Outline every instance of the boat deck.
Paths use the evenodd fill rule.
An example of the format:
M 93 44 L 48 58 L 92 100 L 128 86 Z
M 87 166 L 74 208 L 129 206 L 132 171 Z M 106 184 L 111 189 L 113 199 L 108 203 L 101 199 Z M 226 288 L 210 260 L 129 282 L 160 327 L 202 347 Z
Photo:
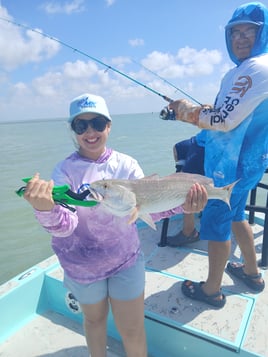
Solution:
M 223 291 L 227 298 L 227 302 L 224 308 L 219 310 L 200 302 L 190 300 L 181 293 L 181 285 L 184 279 L 205 280 L 207 272 L 207 242 L 197 242 L 181 248 L 160 247 L 161 222 L 156 232 L 142 223 L 139 226 L 140 238 L 146 261 L 145 320 L 150 357 L 174 357 L 183 356 L 188 357 L 211 356 L 224 357 L 235 356 L 242 357 L 259 356 L 268 357 L 267 325 L 268 321 L 268 287 L 260 294 L 253 294 L 248 291 L 245 285 L 225 273 L 223 280 Z M 88 357 L 82 329 L 82 318 L 75 301 L 66 291 L 62 284 L 62 272 L 55 255 L 0 287 L 1 324 L 0 329 L 0 357 L 15 357 L 19 353 L 20 357 Z M 109 339 L 107 349 L 107 357 L 125 356 L 111 314 L 108 323 Z M 257 255 L 260 260 L 261 254 L 263 226 L 255 223 L 253 227 Z M 169 233 L 171 235 L 177 232 L 181 225 L 181 215 L 170 220 Z M 240 252 L 233 238 L 231 260 L 240 260 Z M 266 270 L 262 270 L 267 287 L 268 281 Z M 28 295 L 30 290 L 36 291 L 36 298 Z

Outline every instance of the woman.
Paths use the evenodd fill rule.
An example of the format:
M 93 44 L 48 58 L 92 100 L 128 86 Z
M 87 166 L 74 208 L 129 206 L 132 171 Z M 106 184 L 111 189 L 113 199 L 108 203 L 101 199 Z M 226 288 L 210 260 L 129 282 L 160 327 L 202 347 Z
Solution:
M 53 181 L 45 181 L 40 179 L 37 173 L 27 185 L 24 197 L 33 206 L 37 218 L 40 223 L 52 236 L 52 246 L 64 271 L 64 283 L 80 303 L 84 316 L 84 325 L 87 343 L 92 357 L 106 357 L 106 325 L 108 312 L 110 303 L 116 325 L 121 336 L 128 357 L 147 357 L 144 323 L 144 285 L 145 275 L 143 255 L 141 251 L 137 229 L 135 224 L 128 224 L 128 217 L 117 217 L 108 212 L 100 205 L 88 208 L 84 207 L 76 207 L 76 213 L 55 204 L 52 197 L 52 191 L 54 183 L 58 185 L 69 184 L 72 190 L 79 193 L 88 188 L 91 182 L 102 179 L 139 179 L 144 176 L 142 170 L 136 160 L 129 156 L 106 147 L 106 143 L 111 129 L 112 120 L 105 102 L 103 98 L 92 94 L 83 94 L 71 101 L 69 123 L 79 149 L 57 165 L 53 174 Z M 197 211 L 202 210 L 207 201 L 207 195 L 205 189 L 196 184 L 191 189 L 183 206 L 186 211 Z M 153 215 L 154 220 L 179 212 L 183 212 L 182 206 L 172 211 Z

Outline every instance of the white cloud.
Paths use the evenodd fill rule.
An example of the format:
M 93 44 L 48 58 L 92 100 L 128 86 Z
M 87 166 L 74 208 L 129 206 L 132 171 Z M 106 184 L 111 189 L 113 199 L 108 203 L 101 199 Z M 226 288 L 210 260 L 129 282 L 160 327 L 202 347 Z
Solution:
M 8 102 L 22 103 L 21 118 L 30 116 L 35 117 L 58 117 L 66 115 L 66 104 L 74 97 L 83 92 L 89 92 L 99 94 L 105 97 L 112 113 L 143 112 L 156 110 L 165 104 L 162 99 L 143 87 L 116 73 L 112 70 L 106 70 L 92 61 L 77 60 L 73 62 L 69 61 L 64 63 L 55 70 L 47 72 L 40 76 L 35 78 L 29 83 L 20 83 L 6 85 L 8 89 L 5 94 L 8 98 Z M 206 73 L 211 73 L 214 65 L 216 66 L 220 60 L 217 54 L 212 51 L 197 51 L 193 53 L 200 59 L 190 61 L 190 56 L 193 52 L 183 49 L 175 55 L 155 51 L 142 60 L 142 63 L 167 80 L 176 85 L 179 77 L 178 87 L 193 97 L 203 102 L 208 103 L 212 102 L 219 83 L 215 83 L 211 86 Z M 120 69 L 124 73 L 157 92 L 168 96 L 174 99 L 182 97 L 180 92 L 163 80 L 142 69 L 137 71 L 129 70 L 125 66 L 131 66 L 130 58 L 124 56 L 107 59 L 107 63 L 113 63 L 114 67 Z M 9 112 L 10 108 L 1 102 L 0 111 L 4 114 Z M 198 74 L 199 78 L 196 82 L 194 73 Z
M 83 12 L 85 9 L 84 2 L 86 1 L 82 0 L 74 0 L 72 1 L 66 2 L 58 1 L 48 2 L 42 5 L 41 6 L 41 7 L 46 13 L 51 14 L 63 13 L 69 15 L 73 13 Z
M 159 109 L 166 104 L 160 96 L 155 95 L 142 84 L 160 93 L 175 98 L 181 98 L 181 93 L 176 92 L 168 83 L 141 67 L 137 67 L 129 57 L 119 56 L 112 58 L 104 58 L 103 63 L 109 64 L 123 73 L 141 83 L 140 85 L 117 73 L 91 60 L 80 60 L 57 63 L 54 67 L 35 77 L 32 73 L 24 82 L 21 77 L 17 83 L 9 77 L 10 71 L 19 68 L 23 71 L 23 67 L 29 63 L 37 63 L 41 65 L 43 61 L 56 55 L 61 47 L 59 43 L 33 31 L 10 23 L 0 22 L 0 52 L 0 81 L 2 89 L 0 91 L 0 106 L 1 118 L 11 117 L 10 103 L 15 103 L 13 116 L 16 120 L 17 108 L 20 108 L 20 118 L 38 118 L 67 116 L 67 105 L 72 98 L 83 92 L 90 92 L 99 94 L 105 97 L 109 106 L 111 113 L 145 112 Z M 219 51 L 206 49 L 198 50 L 188 47 L 184 47 L 173 53 L 154 51 L 146 55 L 140 62 L 144 66 L 163 78 L 178 86 L 191 95 L 206 103 L 210 102 L 217 89 L 217 84 L 215 80 L 211 81 L 213 73 L 218 77 L 226 67 L 222 61 L 222 57 Z M 133 46 L 143 45 L 143 40 L 137 39 L 132 42 Z M 61 9 L 68 4 L 83 5 L 81 1 L 65 3 Z M 0 9 L 0 16 L 8 17 L 4 9 Z
M 122 68 L 126 65 L 132 63 L 131 59 L 129 57 L 119 56 L 117 57 L 115 57 L 109 60 L 112 65 L 116 68 Z
M 114 4 L 116 0 L 105 0 L 106 3 L 108 7 L 113 5 Z
M 153 71 L 156 72 L 174 64 L 175 64 L 175 60 L 174 56 L 168 53 L 164 53 L 157 51 L 153 51 L 144 58 L 141 62 L 145 67 L 147 67 Z
M 45 59 L 53 57 L 60 49 L 60 45 L 56 42 L 37 33 L 38 32 L 42 33 L 42 31 L 38 29 L 22 31 L 23 26 L 19 27 L 12 23 L 0 21 L 0 54 L 1 52 L 0 61 L 0 67 L 7 71 L 13 70 L 22 65 L 33 62 L 40 62 Z
M 179 49 L 176 55 L 154 51 L 146 56 L 146 57 L 141 64 L 155 72 L 160 76 L 166 78 L 176 78 L 191 77 L 199 75 L 205 75 L 210 74 L 214 71 L 215 65 L 220 64 L 222 60 L 222 56 L 220 51 L 216 50 L 211 50 L 203 49 L 199 51 L 195 49 L 186 47 Z
M 144 44 L 144 40 L 142 39 L 136 38 L 138 39 L 131 39 L 128 41 L 129 43 L 132 47 L 136 47 L 143 46 Z

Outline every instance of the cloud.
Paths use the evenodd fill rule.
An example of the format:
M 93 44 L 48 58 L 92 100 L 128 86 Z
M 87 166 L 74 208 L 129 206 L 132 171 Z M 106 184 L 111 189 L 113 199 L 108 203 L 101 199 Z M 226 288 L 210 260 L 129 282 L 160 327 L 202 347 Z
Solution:
M 185 47 L 179 49 L 175 55 L 168 53 L 163 53 L 158 51 L 154 51 L 147 55 L 142 61 L 142 65 L 150 69 L 155 72 L 162 77 L 167 78 L 175 78 L 192 77 L 200 75 L 206 75 L 211 74 L 214 70 L 216 65 L 220 64 L 222 60 L 222 55 L 220 51 L 216 50 L 206 50 L 208 49 L 197 50 L 189 47 Z
M 135 39 L 131 39 L 127 42 L 133 47 L 143 46 L 144 44 L 144 40 L 142 39 L 138 39 L 139 38 Z
M 114 4 L 116 0 L 105 0 L 106 3 L 108 7 L 113 5 Z
M 0 21 L 0 31 L 1 35 L 0 40 L 0 66 L 2 70 L 10 71 L 28 63 L 37 63 L 50 58 L 57 54 L 61 46 L 56 42 L 39 34 L 43 32 L 39 29 L 30 30 L 30 29 L 23 30 L 23 25 L 19 27 L 13 23 Z M 4 17 L 13 21 L 11 17 Z
M 121 68 L 125 66 L 127 64 L 128 64 L 132 63 L 131 59 L 129 57 L 119 56 L 117 57 L 115 57 L 110 60 L 110 63 L 117 68 Z
M 85 6 L 84 5 L 85 1 L 83 0 L 75 0 L 63 3 L 59 1 L 48 2 L 40 6 L 46 13 L 51 14 L 63 13 L 69 15 L 73 13 L 83 12 L 85 10 Z
M 208 103 L 216 90 L 216 80 L 211 80 L 213 73 L 218 78 L 226 65 L 222 62 L 222 55 L 218 50 L 198 49 L 187 47 L 180 48 L 172 52 L 151 51 L 138 61 L 142 64 L 139 68 L 129 56 L 119 56 L 103 59 L 104 62 L 127 75 L 123 76 L 114 71 L 91 60 L 84 60 L 64 61 L 64 59 L 54 62 L 45 63 L 44 61 L 56 55 L 61 47 L 59 43 L 47 37 L 42 35 L 42 30 L 37 29 L 34 31 L 14 24 L 0 21 L 0 36 L 0 81 L 2 89 L 0 89 L 0 110 L 2 119 L 7 116 L 12 117 L 10 103 L 15 103 L 13 117 L 18 117 L 16 108 L 20 107 L 20 118 L 61 117 L 66 115 L 66 104 L 74 97 L 83 92 L 91 92 L 104 96 L 112 113 L 123 113 L 152 111 L 162 107 L 163 101 L 161 97 L 153 94 L 149 87 L 156 91 L 172 98 L 181 97 L 181 93 L 177 93 L 165 79 L 175 84 L 202 102 Z M 130 40 L 131 46 L 142 46 L 145 42 L 141 39 Z M 77 1 L 60 6 L 61 10 L 69 4 L 82 6 L 84 2 Z M 2 7 L 0 9 L 0 16 L 11 19 Z M 20 69 L 19 77 L 9 73 L 15 69 Z M 146 67 L 164 79 L 159 78 L 141 66 Z M 32 63 L 38 64 L 38 71 L 33 70 Z M 47 69 L 42 72 L 39 70 L 42 66 Z M 55 11 L 57 4 L 53 2 Z M 127 77 L 134 78 L 133 82 Z M 29 76 L 25 73 L 29 69 Z
M 152 111 L 162 105 L 161 97 L 154 95 L 145 86 L 149 87 L 158 92 L 174 99 L 183 95 L 173 89 L 171 85 L 142 68 L 138 69 L 128 57 L 121 56 L 107 59 L 107 63 L 113 64 L 113 66 L 137 81 L 136 83 L 121 75 L 105 68 L 90 60 L 86 61 L 80 60 L 66 62 L 40 76 L 34 78 L 28 83 L 19 82 L 12 84 L 3 76 L 2 81 L 6 84 L 5 96 L 9 102 L 23 103 L 23 109 L 20 114 L 22 118 L 34 117 L 39 118 L 43 116 L 50 117 L 63 117 L 66 112 L 66 104 L 74 97 L 83 92 L 95 93 L 105 97 L 112 113 L 144 112 Z M 170 82 L 176 84 L 179 77 L 178 87 L 183 89 L 187 93 L 203 102 L 208 103 L 212 101 L 216 90 L 216 83 L 212 88 L 206 74 L 212 71 L 213 67 L 219 60 L 218 56 L 212 51 L 194 51 L 200 61 L 190 60 L 189 56 L 194 52 L 186 50 L 178 50 L 177 54 L 163 53 L 155 51 L 146 56 L 141 62 Z M 10 111 L 9 106 L 0 103 L 0 110 L 4 115 Z M 198 82 L 194 81 L 194 73 L 198 73 L 199 77 Z M 137 85 L 139 80 L 142 85 Z M 208 70 L 207 66 L 212 66 Z

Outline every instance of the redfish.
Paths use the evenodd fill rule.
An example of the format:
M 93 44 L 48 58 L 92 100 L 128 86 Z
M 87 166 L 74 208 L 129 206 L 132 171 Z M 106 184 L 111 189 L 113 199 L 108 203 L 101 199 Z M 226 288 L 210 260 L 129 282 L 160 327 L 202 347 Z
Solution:
M 208 199 L 218 199 L 223 201 L 230 207 L 229 199 L 233 188 L 236 182 L 223 187 L 215 187 L 212 179 L 198 174 L 180 173 L 175 173 L 170 176 L 161 177 L 154 175 L 140 179 L 131 180 L 123 179 L 111 179 L 95 181 L 90 186 L 91 196 L 98 202 L 105 207 L 108 211 L 117 216 L 130 216 L 129 223 L 133 223 L 139 218 L 145 222 L 154 229 L 157 229 L 150 214 L 162 212 L 173 209 L 179 206 L 185 202 L 186 196 L 191 187 L 194 183 L 198 183 L 206 188 L 208 195 Z

